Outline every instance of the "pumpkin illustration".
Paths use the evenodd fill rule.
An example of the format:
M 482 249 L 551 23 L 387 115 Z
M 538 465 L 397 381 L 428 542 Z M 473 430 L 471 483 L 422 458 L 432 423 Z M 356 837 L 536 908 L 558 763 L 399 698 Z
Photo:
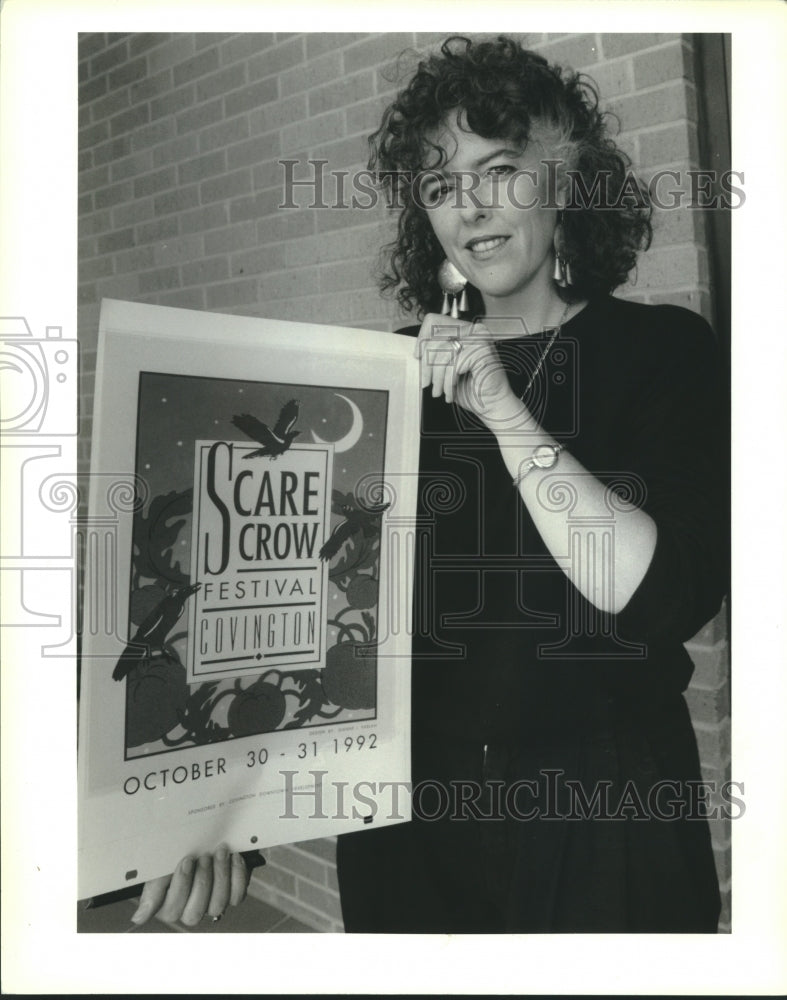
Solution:
M 358 609 L 366 609 L 374 607 L 377 603 L 379 589 L 377 580 L 366 574 L 357 574 L 348 585 L 346 592 L 347 601 L 349 606 Z
M 234 736 L 247 736 L 275 730 L 283 721 L 286 710 L 286 697 L 277 685 L 261 678 L 247 689 L 239 691 L 233 699 L 228 712 L 228 726 Z
M 376 704 L 376 655 L 365 645 L 351 641 L 335 644 L 326 654 L 326 664 L 321 676 L 323 688 L 328 699 L 334 704 L 348 709 L 373 708 Z
M 146 664 L 141 664 L 129 674 L 127 685 L 126 742 L 128 747 L 134 747 L 160 739 L 179 724 L 178 712 L 183 710 L 189 695 L 189 689 L 186 679 L 186 670 L 178 661 L 165 655 L 152 657 Z

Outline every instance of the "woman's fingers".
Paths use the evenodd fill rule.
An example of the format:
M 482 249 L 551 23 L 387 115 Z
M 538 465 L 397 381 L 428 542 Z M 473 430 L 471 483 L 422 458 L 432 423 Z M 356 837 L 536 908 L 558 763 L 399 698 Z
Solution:
M 456 365 L 461 348 L 459 340 L 434 340 L 427 350 L 433 355 L 432 368 L 432 395 L 436 397 L 444 395 L 448 401 L 452 392 L 455 375 Z
M 140 925 L 144 923 L 152 916 L 158 912 L 166 896 L 172 878 L 171 874 L 149 881 L 144 885 L 137 909 L 131 919 L 133 923 Z
M 196 878 L 197 862 L 193 857 L 188 856 L 181 861 L 173 874 L 163 903 L 158 911 L 158 917 L 166 922 L 175 923 L 182 917 Z
M 423 321 L 415 349 L 415 355 L 421 362 L 421 388 L 425 389 L 431 386 L 433 397 L 444 395 L 448 402 L 453 401 L 457 377 L 457 367 L 462 345 L 461 338 L 469 324 L 446 321 L 445 317 L 434 314 L 428 314 Z
M 245 898 L 250 878 L 251 873 L 240 853 L 233 853 L 231 859 L 230 888 L 230 905 L 237 906 Z
M 443 396 L 448 404 L 456 402 L 465 409 L 472 411 L 494 431 L 513 419 L 520 420 L 521 402 L 513 394 L 490 330 L 482 323 L 451 322 L 440 316 L 429 314 L 422 324 L 415 353 L 421 362 L 421 388 L 430 388 L 434 397 Z
M 229 905 L 231 893 L 231 864 L 230 853 L 226 845 L 221 845 L 213 856 L 213 880 L 207 914 L 215 919 L 222 916 Z
M 211 855 L 205 854 L 200 857 L 197 863 L 191 888 L 180 915 L 181 921 L 188 926 L 193 926 L 199 923 L 206 913 L 209 905 L 213 883 L 213 859 Z
M 205 854 L 197 860 L 189 856 L 182 860 L 173 874 L 151 880 L 144 885 L 137 909 L 131 919 L 134 924 L 140 925 L 155 915 L 166 922 L 174 923 L 180 920 L 188 926 L 194 926 L 207 915 L 217 919 L 224 914 L 228 906 L 240 904 L 246 896 L 252 868 L 265 864 L 265 858 L 257 851 L 248 852 L 249 864 L 241 853 L 231 853 L 226 845 L 221 845 L 213 855 Z

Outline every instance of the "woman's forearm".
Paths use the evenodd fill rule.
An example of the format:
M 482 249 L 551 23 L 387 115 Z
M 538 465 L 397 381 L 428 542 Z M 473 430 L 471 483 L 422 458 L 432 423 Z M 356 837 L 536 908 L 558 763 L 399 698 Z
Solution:
M 646 512 L 616 496 L 610 504 L 610 488 L 593 475 L 565 448 L 559 452 L 555 465 L 548 470 L 529 463 L 536 448 L 542 445 L 557 446 L 557 441 L 540 428 L 523 404 L 519 403 L 495 434 L 501 454 L 512 479 L 512 489 L 517 489 L 546 547 L 572 583 L 587 600 L 600 610 L 616 614 L 624 608 L 641 582 L 651 562 L 656 544 L 657 529 L 654 521 Z M 570 502 L 553 502 L 556 497 Z

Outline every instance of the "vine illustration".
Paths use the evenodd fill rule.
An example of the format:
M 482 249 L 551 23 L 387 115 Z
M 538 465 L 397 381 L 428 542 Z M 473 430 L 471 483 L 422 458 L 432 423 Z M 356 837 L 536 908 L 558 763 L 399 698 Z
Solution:
M 154 497 L 146 514 L 141 508 L 134 514 L 132 559 L 133 569 L 132 591 L 139 590 L 141 578 L 152 579 L 161 590 L 172 584 L 185 585 L 189 583 L 189 577 L 174 559 L 173 550 L 181 530 L 187 522 L 184 516 L 193 513 L 193 490 L 190 488 L 182 491 L 174 491 Z M 174 524 L 169 522 L 178 517 Z
M 328 649 L 321 679 L 323 689 L 329 702 L 348 709 L 371 709 L 376 707 L 376 624 L 370 609 L 377 607 L 379 595 L 378 579 L 382 517 L 389 504 L 378 504 L 370 509 L 362 509 L 352 495 L 333 490 L 332 510 L 346 518 L 330 537 L 342 539 L 343 547 L 334 549 L 339 557 L 329 570 L 329 579 L 346 598 L 347 605 L 327 622 L 336 629 L 336 643 Z M 356 612 L 355 620 L 347 621 L 346 616 Z

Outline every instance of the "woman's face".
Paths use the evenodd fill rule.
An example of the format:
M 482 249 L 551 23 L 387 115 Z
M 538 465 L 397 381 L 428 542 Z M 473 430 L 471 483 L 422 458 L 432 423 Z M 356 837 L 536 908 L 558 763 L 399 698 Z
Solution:
M 447 161 L 432 173 L 426 172 L 420 191 L 430 222 L 447 257 L 482 294 L 487 314 L 529 316 L 548 308 L 557 297 L 552 280 L 554 261 L 553 245 L 557 216 L 554 190 L 548 200 L 549 189 L 555 186 L 543 161 L 548 155 L 539 141 L 531 140 L 524 150 L 507 139 L 485 139 L 458 127 L 457 115 L 454 111 L 432 140 L 446 152 Z

